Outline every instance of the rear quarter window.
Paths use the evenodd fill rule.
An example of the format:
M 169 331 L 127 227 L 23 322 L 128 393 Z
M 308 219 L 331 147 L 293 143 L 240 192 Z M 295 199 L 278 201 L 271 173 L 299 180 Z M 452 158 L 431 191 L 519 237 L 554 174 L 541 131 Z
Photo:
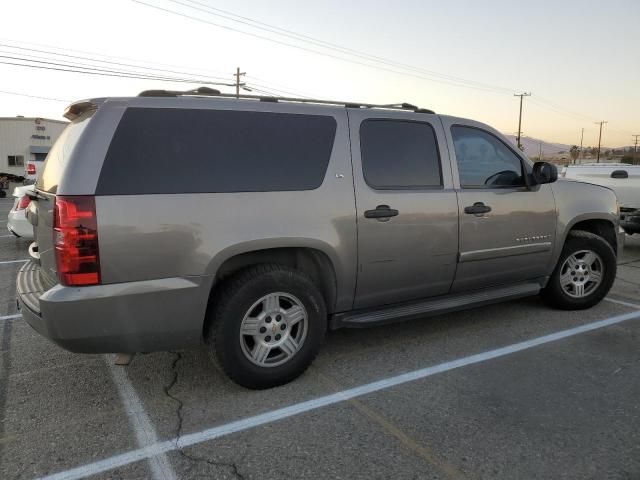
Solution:
M 128 108 L 118 125 L 108 151 L 97 186 L 97 195 L 136 194 L 291 191 L 316 189 L 322 184 L 332 151 L 336 129 L 336 120 L 330 116 L 220 110 L 188 109 Z
M 39 190 L 55 194 L 59 184 L 62 179 L 70 157 L 82 134 L 85 130 L 95 112 L 91 111 L 74 120 L 69 124 L 58 138 L 47 155 L 44 164 L 36 182 L 36 186 Z

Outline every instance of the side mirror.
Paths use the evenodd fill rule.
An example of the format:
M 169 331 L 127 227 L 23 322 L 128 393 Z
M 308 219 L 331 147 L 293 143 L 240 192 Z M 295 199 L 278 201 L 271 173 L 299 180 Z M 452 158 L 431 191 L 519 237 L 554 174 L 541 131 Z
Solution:
M 533 166 L 532 174 L 532 178 L 535 184 L 543 184 L 552 183 L 556 181 L 558 177 L 558 172 L 556 166 L 550 163 L 546 162 L 536 162 Z

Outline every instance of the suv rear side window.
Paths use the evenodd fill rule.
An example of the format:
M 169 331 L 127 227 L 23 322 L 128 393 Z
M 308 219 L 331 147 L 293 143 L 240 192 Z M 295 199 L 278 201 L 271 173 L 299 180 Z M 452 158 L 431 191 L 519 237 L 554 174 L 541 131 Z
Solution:
M 360 141 L 363 173 L 366 183 L 374 189 L 415 189 L 441 187 L 442 183 L 440 160 L 435 132 L 429 123 L 395 120 L 370 119 L 363 122 L 360 128 Z
M 466 188 L 496 188 L 524 186 L 523 168 L 521 159 L 502 142 L 493 135 L 478 128 L 459 126 L 453 126 L 451 129 L 455 150 L 461 187 Z
M 95 112 L 91 111 L 74 120 L 69 124 L 58 138 L 49 152 L 46 157 L 42 172 L 36 182 L 36 187 L 40 190 L 55 194 L 62 178 L 72 152 Z
M 228 110 L 145 108 L 129 108 L 124 114 L 111 142 L 97 186 L 97 194 L 108 195 L 127 194 L 286 191 L 318 189 L 324 179 L 333 146 L 337 123 L 333 117 L 323 116 Z

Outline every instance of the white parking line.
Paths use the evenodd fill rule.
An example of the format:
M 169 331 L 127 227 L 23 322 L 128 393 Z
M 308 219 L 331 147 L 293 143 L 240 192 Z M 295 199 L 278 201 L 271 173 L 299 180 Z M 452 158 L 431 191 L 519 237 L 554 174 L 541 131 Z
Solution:
M 3 321 L 15 319 L 22 317 L 22 315 L 20 314 L 16 314 L 12 315 L 0 316 L 0 321 Z
M 105 359 L 118 392 L 126 411 L 132 428 L 133 428 L 138 446 L 142 448 L 158 443 L 158 436 L 144 408 L 142 403 L 130 381 L 127 374 L 126 369 L 114 365 L 112 355 L 105 355 Z M 164 453 L 161 452 L 154 456 L 147 457 L 153 480 L 176 480 L 177 477 L 167 457 Z
M 609 302 L 621 305 L 633 308 L 638 309 L 640 310 L 640 304 L 631 303 L 629 302 L 611 298 L 612 297 L 606 297 L 603 299 Z
M 16 235 L 10 234 L 8 235 L 0 235 L 0 238 L 5 238 L 10 237 L 19 238 L 15 236 Z
M 466 366 L 480 363 L 595 330 L 621 323 L 628 320 L 640 318 L 640 311 L 634 311 L 591 323 L 477 354 L 399 375 L 282 408 L 204 430 L 200 432 L 184 435 L 179 438 L 153 444 L 99 461 L 40 478 L 43 480 L 73 480 L 87 477 L 172 451 L 264 425 L 361 396 L 380 391 Z
M 30 259 L 24 259 L 22 260 L 18 260 L 4 261 L 0 261 L 0 265 L 3 264 L 23 263 L 30 261 Z

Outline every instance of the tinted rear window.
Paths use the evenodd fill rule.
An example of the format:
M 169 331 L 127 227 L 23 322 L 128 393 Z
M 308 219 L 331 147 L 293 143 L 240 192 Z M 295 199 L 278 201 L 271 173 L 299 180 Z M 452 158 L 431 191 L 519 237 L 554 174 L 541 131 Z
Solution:
M 442 183 L 439 155 L 435 133 L 430 124 L 419 122 L 395 120 L 372 119 L 363 122 L 360 129 L 360 140 L 363 171 L 365 179 L 368 185 L 376 189 L 416 189 L 440 187 Z
M 127 194 L 234 192 L 311 190 L 319 187 L 323 181 L 332 150 L 337 124 L 333 117 L 326 116 L 219 110 L 128 108 L 117 128 L 107 154 L 97 186 L 97 195 Z
M 76 145 L 80 137 L 87 126 L 92 116 L 96 112 L 92 111 L 75 120 L 67 126 L 46 156 L 45 162 L 37 180 L 36 186 L 39 190 L 51 193 L 56 193 L 59 184 L 62 178 L 72 152 Z

